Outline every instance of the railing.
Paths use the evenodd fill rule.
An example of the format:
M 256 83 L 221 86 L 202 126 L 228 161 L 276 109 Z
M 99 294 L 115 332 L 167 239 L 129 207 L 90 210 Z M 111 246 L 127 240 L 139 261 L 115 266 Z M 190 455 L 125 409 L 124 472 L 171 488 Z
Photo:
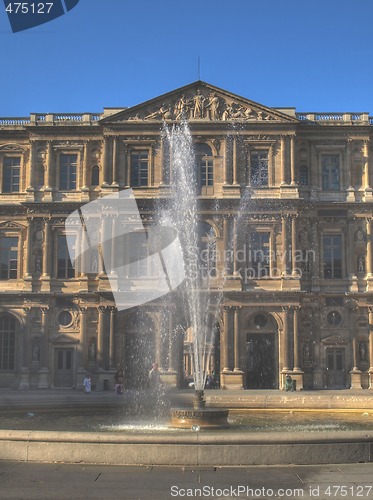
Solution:
M 332 123 L 344 123 L 342 122 L 354 123 L 358 122 L 361 124 L 372 124 L 373 117 L 369 117 L 368 113 L 346 112 L 345 113 L 341 112 L 330 113 L 318 112 L 317 113 L 313 112 L 301 113 L 296 113 L 296 117 L 301 121 L 320 122 L 324 124 Z
M 0 118 L 0 126 L 9 126 L 26 125 L 30 124 L 30 119 L 26 117 L 3 117 L 5 118 Z
M 22 126 L 31 125 L 35 126 L 68 125 L 83 125 L 96 124 L 100 119 L 102 115 L 98 113 L 83 113 L 63 114 L 49 113 L 45 114 L 35 113 L 31 113 L 30 118 L 26 117 L 8 117 L 0 118 L 0 126 Z

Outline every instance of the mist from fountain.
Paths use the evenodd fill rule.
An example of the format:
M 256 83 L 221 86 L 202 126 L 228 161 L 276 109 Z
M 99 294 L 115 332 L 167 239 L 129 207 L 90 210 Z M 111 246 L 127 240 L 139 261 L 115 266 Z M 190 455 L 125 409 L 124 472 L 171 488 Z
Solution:
M 168 146 L 169 156 L 169 163 L 172 167 L 170 183 L 171 195 L 171 202 L 167 209 L 161 214 L 162 224 L 171 226 L 177 231 L 182 248 L 186 278 L 181 291 L 181 295 L 185 311 L 187 328 L 192 334 L 191 356 L 195 390 L 200 391 L 204 390 L 214 339 L 214 330 L 209 319 L 209 315 L 216 318 L 221 298 L 221 292 L 212 293 L 209 284 L 211 276 L 205 273 L 206 256 L 214 252 L 214 243 L 208 244 L 206 255 L 202 256 L 199 248 L 198 217 L 198 187 L 196 165 L 192 136 L 187 122 L 183 121 L 180 125 L 169 127 L 165 125 L 163 131 L 165 140 Z

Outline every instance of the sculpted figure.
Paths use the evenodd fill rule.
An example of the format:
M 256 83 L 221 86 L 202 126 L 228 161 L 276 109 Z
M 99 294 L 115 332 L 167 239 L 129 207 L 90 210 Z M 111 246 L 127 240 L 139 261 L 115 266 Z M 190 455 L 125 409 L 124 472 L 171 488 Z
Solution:
M 165 103 L 163 103 L 159 110 L 156 111 L 145 117 L 145 119 L 172 119 L 172 113 L 170 104 L 168 107 Z
M 193 117 L 196 118 L 203 118 L 204 116 L 204 108 L 205 98 L 201 93 L 199 89 L 198 89 L 196 94 L 193 99 L 194 104 L 194 108 Z
M 176 120 L 179 120 L 183 118 L 188 118 L 189 104 L 190 104 L 188 99 L 186 98 L 185 94 L 183 94 L 180 99 L 176 102 L 174 112 Z
M 219 115 L 219 109 L 220 103 L 219 99 L 216 95 L 216 93 L 212 92 L 209 96 L 208 102 L 205 108 L 209 110 L 210 119 L 213 120 L 219 120 L 220 116 Z
M 223 112 L 222 116 L 222 120 L 225 121 L 232 117 L 233 110 L 233 106 L 231 104 L 227 104 L 225 110 Z

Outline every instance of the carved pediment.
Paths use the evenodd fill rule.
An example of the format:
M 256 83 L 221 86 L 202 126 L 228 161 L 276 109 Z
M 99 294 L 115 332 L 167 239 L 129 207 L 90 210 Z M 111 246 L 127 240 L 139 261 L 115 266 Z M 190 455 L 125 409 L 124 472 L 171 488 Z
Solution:
M 194 121 L 261 122 L 265 121 L 274 122 L 297 122 L 297 119 L 280 112 L 213 86 L 201 81 L 195 83 L 117 113 L 101 120 L 102 124 L 117 124 L 125 122 L 160 121 L 178 121 L 183 120 Z
M 320 341 L 324 345 L 331 345 L 336 346 L 345 345 L 349 343 L 349 339 L 345 338 L 347 337 L 337 335 L 333 335 L 326 337 Z
M 12 143 L 8 144 L 0 145 L 0 152 L 4 152 L 19 153 L 23 153 L 25 150 L 25 148 L 18 144 L 14 143 Z
M 15 222 L 11 221 L 3 221 L 5 222 L 0 222 L 0 229 L 6 228 L 19 229 L 24 229 L 24 226 L 21 225 Z

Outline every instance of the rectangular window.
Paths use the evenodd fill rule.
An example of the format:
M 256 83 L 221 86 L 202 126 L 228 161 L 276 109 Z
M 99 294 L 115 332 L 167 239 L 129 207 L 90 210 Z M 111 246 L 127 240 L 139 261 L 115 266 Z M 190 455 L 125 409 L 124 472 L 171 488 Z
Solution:
M 260 278 L 265 278 L 270 276 L 270 233 L 266 232 L 259 232 L 255 233 L 250 233 L 250 243 L 249 248 L 250 254 L 248 259 L 251 264 L 251 268 L 253 277 Z
M 323 235 L 323 254 L 324 276 L 325 279 L 335 279 L 342 278 L 342 235 Z
M 59 235 L 58 238 L 57 261 L 57 278 L 63 279 L 74 278 L 75 276 L 75 271 L 70 258 L 66 236 L 67 235 Z
M 340 188 L 340 160 L 339 155 L 321 155 L 322 179 L 322 189 L 325 191 L 338 191 Z
M 19 192 L 20 188 L 20 171 L 21 157 L 4 157 L 3 166 L 3 193 Z
M 77 186 L 76 180 L 77 178 L 77 164 L 78 154 L 61 154 L 60 157 L 59 187 L 63 191 L 71 190 L 75 190 Z
M 262 186 L 268 186 L 268 151 L 253 151 L 250 155 L 250 166 L 251 170 L 250 173 L 251 185 L 259 187 Z
M 148 153 L 147 149 L 142 151 L 133 151 L 131 154 L 131 187 L 137 187 L 148 186 Z
M 18 237 L 0 237 L 0 279 L 2 280 L 17 279 L 18 257 Z
M 202 160 L 200 165 L 201 177 L 200 176 L 201 182 L 201 187 L 213 186 L 213 160 Z

